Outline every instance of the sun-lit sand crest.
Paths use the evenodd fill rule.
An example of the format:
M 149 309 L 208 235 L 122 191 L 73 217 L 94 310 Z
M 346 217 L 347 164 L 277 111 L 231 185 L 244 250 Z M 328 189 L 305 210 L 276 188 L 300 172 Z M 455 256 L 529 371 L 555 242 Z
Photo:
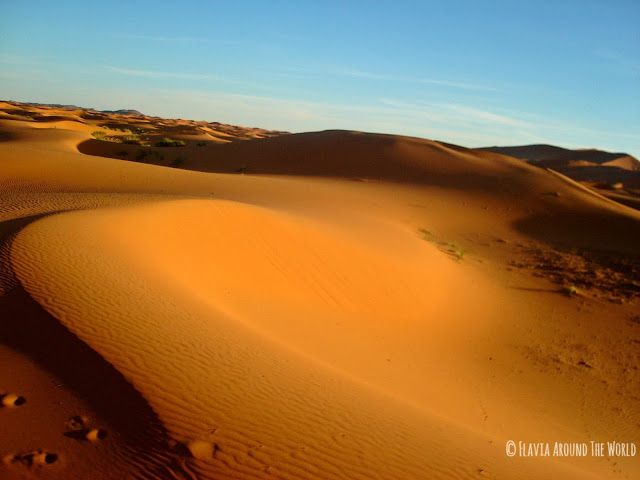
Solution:
M 0 409 L 15 430 L 31 411 L 31 434 L 0 442 L 8 476 L 38 469 L 63 478 L 86 471 L 88 462 L 102 462 L 104 479 L 125 471 L 137 478 L 284 478 L 288 479 L 549 478 L 629 477 L 639 470 L 635 459 L 619 458 L 615 466 L 601 458 L 531 459 L 508 458 L 503 447 L 508 439 L 578 441 L 595 438 L 631 441 L 638 438 L 638 417 L 635 297 L 627 291 L 615 264 L 583 252 L 605 246 L 631 257 L 637 253 L 638 212 L 595 195 L 563 177 L 504 156 L 415 139 L 344 132 L 322 132 L 200 147 L 201 136 L 185 136 L 184 158 L 183 167 L 235 174 L 196 172 L 111 158 L 124 148 L 134 153 L 141 147 L 89 139 L 94 127 L 76 113 L 78 120 L 1 120 L 8 139 L 0 143 L 4 253 L 2 312 L 5 318 L 23 318 L 25 329 L 3 330 L 2 360 L 13 364 L 21 379 L 1 386 L 27 399 L 19 408 Z M 577 283 L 584 268 L 600 272 L 590 287 L 554 284 L 551 273 L 543 268 L 554 253 L 568 278 Z M 76 361 L 72 368 L 56 361 L 55 337 Z M 56 454 L 56 462 L 37 463 L 38 451 Z M 43 403 L 44 398 L 60 399 L 59 409 Z M 550 247 L 564 241 L 573 251 Z M 37 421 L 47 415 L 60 423 Z

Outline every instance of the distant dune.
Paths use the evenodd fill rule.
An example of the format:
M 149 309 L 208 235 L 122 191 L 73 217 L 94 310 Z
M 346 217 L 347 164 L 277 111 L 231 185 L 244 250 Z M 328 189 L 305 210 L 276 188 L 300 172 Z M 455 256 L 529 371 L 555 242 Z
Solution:
M 85 108 L 69 104 L 56 104 L 36 103 L 28 102 L 21 104 L 28 107 L 32 107 L 48 109 L 57 109 L 81 111 L 85 110 L 89 112 L 95 112 L 108 114 L 112 114 L 134 116 L 146 116 L 138 110 L 132 109 L 104 110 L 98 110 L 91 108 Z M 19 103 L 15 102 L 6 102 L 15 105 L 20 105 Z
M 146 115 L 137 110 L 131 109 L 120 109 L 118 110 L 101 110 L 98 112 L 105 113 L 110 114 L 110 113 L 122 115 L 133 116 L 138 116 L 142 117 Z
M 638 457 L 508 457 L 506 442 L 640 442 L 640 316 L 640 212 L 573 178 L 562 168 L 598 168 L 635 174 L 634 159 L 586 150 L 583 157 L 552 146 L 469 149 L 426 139 L 337 130 L 296 134 L 198 121 L 0 102 L 0 478 L 369 480 L 464 479 L 619 479 L 640 477 Z M 563 157 L 568 164 L 540 168 L 539 164 Z M 630 195 L 626 185 L 610 193 Z
M 565 167 L 585 165 L 594 165 L 615 166 L 629 170 L 640 170 L 640 162 L 630 155 L 623 153 L 615 153 L 603 151 L 595 149 L 580 149 L 574 150 L 566 149 L 549 145 L 530 145 L 526 146 L 506 147 L 488 147 L 477 150 L 491 151 L 523 159 L 540 166 L 551 167 Z
M 526 160 L 532 162 L 536 162 L 571 152 L 571 150 L 551 145 L 541 144 L 533 144 L 535 145 L 512 146 L 498 146 L 479 148 L 477 150 L 489 151 L 509 156 Z
M 593 149 L 581 149 L 573 150 L 547 145 L 528 145 L 511 147 L 488 147 L 477 150 L 494 152 L 522 159 L 540 167 L 552 169 L 585 184 L 611 199 L 635 208 L 640 208 L 640 162 L 636 158 L 624 153 L 614 153 Z

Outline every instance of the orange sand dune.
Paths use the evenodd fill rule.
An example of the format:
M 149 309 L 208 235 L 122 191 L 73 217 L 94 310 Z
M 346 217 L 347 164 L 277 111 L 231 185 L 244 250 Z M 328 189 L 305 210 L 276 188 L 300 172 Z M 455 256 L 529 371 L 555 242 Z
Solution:
M 640 204 L 640 162 L 632 156 L 622 153 L 614 153 L 593 149 L 582 149 L 572 150 L 546 145 L 529 145 L 512 147 L 489 147 L 480 149 L 476 151 L 489 151 L 520 158 L 540 167 L 553 169 L 598 191 L 604 196 L 637 209 Z
M 636 159 L 628 155 L 625 155 L 609 161 L 603 163 L 602 165 L 607 166 L 617 167 L 626 170 L 633 170 L 635 171 L 640 170 L 640 162 Z
M 26 404 L 1 408 L 0 473 L 5 478 L 244 478 L 316 479 L 635 478 L 640 472 L 637 457 L 507 457 L 506 441 L 547 442 L 640 441 L 638 326 L 640 214 L 558 174 L 503 156 L 419 139 L 336 131 L 247 140 L 247 132 L 226 145 L 198 137 L 183 147 L 153 147 L 90 138 L 98 122 L 140 122 L 140 117 L 74 112 L 84 122 L 28 120 L 35 107 L 22 106 L 24 119 L 0 118 L 0 318 L 0 393 L 24 397 Z M 173 134 L 159 122 L 146 116 L 158 136 Z M 163 166 L 176 155 L 182 156 L 181 169 Z M 46 115 L 70 116 L 68 111 L 52 109 Z

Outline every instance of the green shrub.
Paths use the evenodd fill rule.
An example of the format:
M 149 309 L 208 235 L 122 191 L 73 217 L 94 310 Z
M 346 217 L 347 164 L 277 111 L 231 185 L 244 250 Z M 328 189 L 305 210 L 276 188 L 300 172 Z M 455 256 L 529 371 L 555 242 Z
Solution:
M 162 163 L 164 160 L 164 156 L 160 153 L 156 151 L 150 150 L 139 149 L 136 153 L 135 160 L 138 161 L 148 163 Z
M 173 139 L 165 137 L 161 140 L 155 143 L 155 146 L 160 147 L 182 147 L 186 145 L 187 144 L 183 140 Z
M 139 136 L 134 134 L 129 134 L 131 135 L 126 135 L 122 137 L 121 138 L 121 143 L 125 144 L 138 145 L 142 145 L 142 142 Z
M 427 241 L 431 242 L 435 241 L 435 235 L 430 231 L 426 229 L 419 229 L 420 234 L 421 232 L 422 238 L 422 239 Z
M 457 261 L 460 261 L 464 258 L 465 252 L 463 248 L 455 243 L 451 242 L 445 241 L 438 239 L 434 233 L 421 227 L 418 231 L 421 235 L 422 239 L 435 245 L 439 248 L 438 249 L 447 254 Z
M 465 252 L 461 247 L 454 243 L 450 242 L 448 242 L 445 246 L 445 251 L 454 257 L 458 261 L 462 260 L 465 254 Z
M 139 161 L 143 160 L 149 155 L 149 151 L 141 149 L 136 152 L 136 154 L 135 159 Z
M 565 286 L 561 288 L 561 292 L 567 296 L 572 297 L 579 295 L 579 289 L 574 285 L 568 285 L 570 286 Z

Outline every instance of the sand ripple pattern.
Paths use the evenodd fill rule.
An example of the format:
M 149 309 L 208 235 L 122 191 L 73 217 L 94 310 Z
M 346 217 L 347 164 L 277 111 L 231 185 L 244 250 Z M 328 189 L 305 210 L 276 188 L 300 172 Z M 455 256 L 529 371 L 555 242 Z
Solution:
M 266 211 L 232 203 L 190 200 L 100 211 L 67 213 L 46 218 L 28 226 L 16 238 L 12 252 L 12 263 L 24 287 L 55 317 L 114 366 L 142 393 L 169 431 L 178 451 L 184 451 L 197 478 L 278 479 L 371 479 L 476 478 L 481 471 L 493 471 L 497 477 L 509 478 L 501 449 L 476 433 L 394 399 L 296 350 L 243 316 L 260 308 L 228 300 L 219 284 L 224 276 L 204 276 L 211 284 L 198 287 L 195 295 L 180 282 L 193 276 L 190 265 L 162 252 L 176 239 L 169 232 L 173 229 L 190 242 L 194 241 L 181 218 L 200 218 L 211 234 L 234 236 L 227 215 L 243 217 L 247 222 L 241 225 L 243 235 L 266 228 L 283 228 L 280 218 Z M 347 309 L 354 315 L 364 312 L 375 317 L 362 298 L 342 298 L 322 278 L 328 275 L 313 253 L 320 255 L 327 244 L 319 226 L 315 236 L 303 237 L 311 253 L 303 270 L 312 272 L 293 299 L 315 301 L 318 308 L 327 312 Z M 279 254 L 265 260 L 272 278 L 294 275 L 299 266 L 283 264 Z M 380 307 L 407 299 L 415 285 L 408 284 L 399 292 L 389 291 L 388 297 L 373 302 Z M 216 251 L 201 261 L 212 270 L 224 263 L 225 252 Z M 541 463 L 522 474 L 522 478 L 540 478 L 547 467 Z M 341 281 L 357 283 L 363 265 L 358 264 Z M 379 294 L 389 287 L 382 278 L 376 283 Z M 279 288 L 263 285 L 278 298 Z M 265 240 L 264 254 L 276 247 Z M 133 228 L 133 237 L 118 233 Z M 228 268 L 222 272 L 244 279 Z M 260 290 L 260 283 L 246 287 Z M 567 478 L 575 476 L 560 468 Z M 398 268 L 380 264 L 380 269 Z M 265 298 L 254 292 L 250 298 Z M 139 251 L 140 244 L 149 252 Z

